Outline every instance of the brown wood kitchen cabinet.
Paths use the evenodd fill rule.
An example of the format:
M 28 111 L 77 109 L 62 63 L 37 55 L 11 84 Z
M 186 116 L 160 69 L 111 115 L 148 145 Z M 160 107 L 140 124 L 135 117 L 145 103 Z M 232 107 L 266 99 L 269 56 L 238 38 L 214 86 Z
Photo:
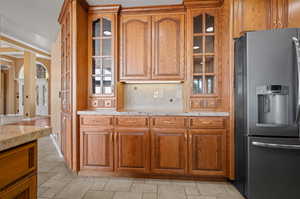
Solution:
M 151 172 L 158 174 L 180 174 L 182 175 L 186 173 L 187 165 L 187 131 L 184 129 L 152 129 L 151 132 Z
M 81 163 L 80 172 L 91 171 L 113 171 L 117 174 L 134 175 L 164 175 L 197 176 L 226 177 L 226 118 L 222 117 L 194 117 L 172 116 L 111 116 L 81 115 L 80 118 L 80 157 Z
M 189 92 L 188 109 L 192 111 L 215 110 L 221 109 L 222 105 L 222 100 L 221 91 L 226 88 L 225 84 L 222 84 L 222 65 L 220 64 L 222 61 L 222 52 L 220 46 L 222 43 L 222 34 L 221 25 L 221 19 L 219 15 L 220 8 L 213 8 L 209 9 L 188 9 L 188 27 L 187 54 L 188 77 L 187 86 Z
M 37 141 L 26 144 L 10 149 L 0 153 L 0 199 L 32 199 L 37 198 Z
M 89 37 L 88 46 L 89 80 L 89 108 L 93 109 L 104 108 L 116 108 L 116 81 L 117 59 L 118 52 L 117 51 L 117 42 L 118 44 L 117 36 L 118 30 L 117 26 L 117 22 L 119 6 L 115 6 L 107 11 L 105 8 L 101 10 L 95 10 L 91 8 L 88 19 L 88 33 Z
M 115 132 L 116 139 L 115 146 L 116 168 L 117 171 L 133 172 L 138 173 L 149 173 L 150 156 L 149 147 L 150 142 L 149 135 L 149 129 L 139 129 L 131 128 L 129 129 L 116 129 Z
M 299 1 L 295 0 L 234 0 L 234 37 L 239 37 L 245 32 L 249 31 L 253 31 L 273 29 L 280 28 L 295 28 L 300 27 L 300 21 L 299 23 L 300 16 L 299 12 L 295 11 L 295 7 L 299 6 Z
M 81 127 L 80 130 L 80 166 L 81 170 L 94 170 L 109 171 L 113 171 L 114 167 L 113 166 L 114 157 L 113 152 L 113 131 L 112 122 L 113 118 L 111 117 L 88 116 L 80 118 Z
M 129 15 L 125 14 L 121 16 L 121 53 L 120 76 L 120 81 L 133 80 L 184 80 L 185 73 L 184 69 L 185 61 L 185 50 L 184 52 L 185 44 L 185 13 L 165 13 L 145 15 Z
M 197 129 L 197 130 L 189 130 L 189 141 L 188 145 L 189 155 L 188 159 L 189 165 L 188 172 L 192 175 L 198 175 L 207 176 L 211 175 L 220 176 L 225 175 L 225 150 L 226 152 L 225 143 L 225 130 L 215 129 L 214 130 L 210 129 L 201 130 Z
M 185 14 L 170 14 L 168 15 L 158 15 L 152 17 L 152 39 L 153 43 L 152 48 L 153 60 L 152 67 L 152 79 L 159 80 L 184 80 L 185 70 L 184 72 L 185 58 L 184 60 L 185 52 L 185 35 L 184 31 L 185 27 Z
M 133 80 L 137 79 L 142 80 L 147 80 L 151 78 L 151 40 L 152 42 L 151 33 L 151 16 L 142 15 L 138 15 L 130 16 L 125 15 L 121 17 L 121 47 L 120 80 Z

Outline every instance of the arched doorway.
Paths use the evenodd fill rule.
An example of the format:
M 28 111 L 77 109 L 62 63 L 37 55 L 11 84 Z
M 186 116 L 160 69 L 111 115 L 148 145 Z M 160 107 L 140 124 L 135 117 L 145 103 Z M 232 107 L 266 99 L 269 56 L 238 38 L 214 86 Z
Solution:
M 43 64 L 37 62 L 36 67 L 36 115 L 48 115 L 48 79 L 49 75 L 47 69 Z M 19 84 L 19 114 L 23 114 L 24 112 L 24 66 L 22 66 L 20 70 L 18 78 Z

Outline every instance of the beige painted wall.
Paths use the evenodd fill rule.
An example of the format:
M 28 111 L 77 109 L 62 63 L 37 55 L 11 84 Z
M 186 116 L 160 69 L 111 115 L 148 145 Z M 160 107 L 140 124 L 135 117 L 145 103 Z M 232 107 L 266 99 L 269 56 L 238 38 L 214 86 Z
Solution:
M 51 93 L 51 98 L 50 100 L 51 104 L 51 108 L 50 112 L 51 114 L 51 124 L 53 131 L 52 131 L 57 139 L 57 143 L 60 143 L 60 136 L 59 136 L 61 125 L 61 113 L 60 115 L 61 102 L 59 97 L 59 93 L 61 90 L 61 51 L 60 42 L 61 44 L 60 31 L 59 33 L 56 42 L 53 44 L 51 52 L 51 71 L 50 75 L 51 79 L 50 83 Z

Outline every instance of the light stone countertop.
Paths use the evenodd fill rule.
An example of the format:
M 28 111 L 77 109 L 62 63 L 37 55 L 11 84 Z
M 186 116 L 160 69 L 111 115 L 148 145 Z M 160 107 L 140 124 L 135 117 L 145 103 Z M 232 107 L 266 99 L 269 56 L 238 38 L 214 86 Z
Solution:
M 24 126 L 20 125 L 5 125 L 1 126 L 0 124 L 0 152 L 4 150 L 8 149 L 27 143 L 38 139 L 39 138 L 49 135 L 51 132 L 51 128 L 47 126 L 45 127 L 28 126 L 28 125 Z
M 219 116 L 224 117 L 229 116 L 229 113 L 227 112 L 174 112 L 154 111 L 132 111 L 118 112 L 114 110 L 109 110 L 111 109 L 107 110 L 90 110 L 78 111 L 77 114 L 80 115 L 113 115 L 124 116 L 128 115 L 135 116 L 213 116 Z

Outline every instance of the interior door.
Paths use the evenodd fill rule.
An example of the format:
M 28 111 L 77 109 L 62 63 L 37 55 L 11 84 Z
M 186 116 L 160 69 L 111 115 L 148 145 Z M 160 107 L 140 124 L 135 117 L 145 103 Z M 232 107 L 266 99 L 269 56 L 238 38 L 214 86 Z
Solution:
M 186 130 L 182 129 L 152 129 L 151 134 L 152 138 L 151 139 L 151 170 L 153 173 L 166 174 L 185 174 L 187 167 L 187 134 Z
M 153 58 L 153 62 L 152 79 L 173 80 L 184 80 L 184 71 L 185 37 L 184 28 L 185 30 L 185 16 L 182 14 L 177 14 L 175 15 L 161 15 L 153 16 L 152 19 L 153 51 L 152 49 Z
M 271 198 L 274 199 L 281 199 L 285 198 L 292 199 L 299 199 L 300 173 L 300 143 L 298 139 L 292 139 L 286 138 L 282 139 L 268 138 L 252 138 L 254 137 L 248 139 L 249 156 L 248 171 L 248 198 L 261 199 Z

